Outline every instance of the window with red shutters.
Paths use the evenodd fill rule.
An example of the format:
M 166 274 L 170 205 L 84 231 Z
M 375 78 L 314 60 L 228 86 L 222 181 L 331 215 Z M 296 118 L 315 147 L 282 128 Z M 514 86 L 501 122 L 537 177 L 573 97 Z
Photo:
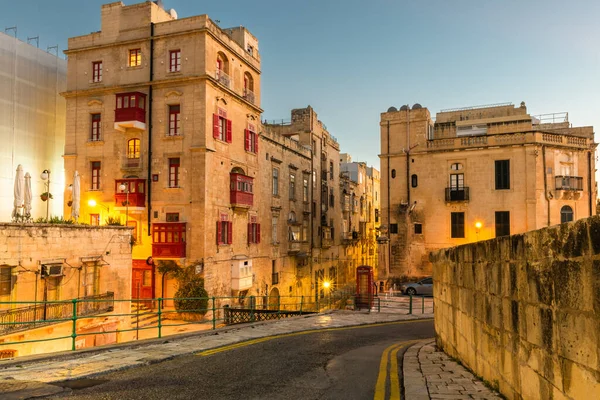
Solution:
M 249 223 L 248 226 L 248 243 L 260 243 L 260 224 L 256 223 Z
M 99 62 L 94 62 L 92 63 L 93 73 L 93 83 L 97 83 L 102 81 L 102 61 L 97 61 Z
M 258 135 L 253 131 L 249 129 L 245 129 L 245 150 L 254 153 L 258 153 Z
M 179 50 L 173 50 L 169 52 L 169 60 L 170 58 L 169 67 L 169 72 L 179 72 L 181 69 L 181 51 Z
M 176 136 L 180 135 L 180 105 L 169 105 L 169 127 L 168 136 Z
M 219 245 L 228 244 L 232 244 L 232 222 L 227 220 L 228 217 L 226 215 L 222 215 L 220 221 L 217 221 L 217 244 Z
M 232 142 L 232 121 L 226 118 L 226 113 L 220 110 L 218 114 L 213 114 L 213 137 L 220 140 L 230 143 Z
M 100 190 L 100 180 L 101 162 L 99 161 L 93 161 L 95 162 L 91 162 L 91 168 L 92 176 L 91 189 L 94 190 Z
M 101 114 L 91 114 L 91 141 L 97 141 L 101 140 Z
M 170 188 L 175 188 L 180 187 L 179 171 L 180 167 L 180 159 L 178 158 L 169 158 L 169 177 L 168 184 Z

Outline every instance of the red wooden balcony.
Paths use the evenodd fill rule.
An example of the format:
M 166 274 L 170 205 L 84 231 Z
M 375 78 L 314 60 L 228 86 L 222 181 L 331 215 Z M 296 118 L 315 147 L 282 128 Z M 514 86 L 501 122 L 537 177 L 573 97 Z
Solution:
M 116 207 L 138 207 L 145 208 L 145 189 L 146 179 L 115 179 L 115 201 Z M 121 185 L 125 185 L 125 190 L 121 190 Z
M 152 236 L 153 240 L 152 247 L 152 256 L 155 258 L 182 258 L 186 257 L 186 223 L 176 222 L 178 223 L 152 223 Z
M 146 94 L 138 92 L 129 92 L 116 94 L 115 122 L 114 127 L 117 130 L 124 132 L 127 128 L 141 130 L 146 130 Z
M 245 209 L 250 208 L 253 204 L 253 178 L 242 174 L 232 173 L 230 175 L 230 202 L 232 206 Z

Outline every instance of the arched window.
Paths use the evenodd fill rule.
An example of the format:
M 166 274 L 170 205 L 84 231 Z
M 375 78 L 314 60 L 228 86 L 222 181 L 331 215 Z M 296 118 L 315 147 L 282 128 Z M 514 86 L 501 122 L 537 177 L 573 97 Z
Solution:
M 251 74 L 245 71 L 244 76 L 244 96 L 245 96 L 249 93 L 253 93 L 254 91 L 254 80 Z
M 128 141 L 127 152 L 127 158 L 130 159 L 139 159 L 140 157 L 140 143 L 141 143 L 140 139 L 135 138 L 137 139 L 131 139 Z
M 414 188 L 418 186 L 418 178 L 416 174 L 413 174 L 411 177 L 411 186 Z
M 565 223 L 573 221 L 574 216 L 573 215 L 573 211 L 571 207 L 569 206 L 563 206 L 560 211 L 561 215 L 561 223 Z
M 230 86 L 229 65 L 227 56 L 224 53 L 220 52 L 217 54 L 216 65 L 216 73 L 215 78 L 222 84 L 228 87 Z

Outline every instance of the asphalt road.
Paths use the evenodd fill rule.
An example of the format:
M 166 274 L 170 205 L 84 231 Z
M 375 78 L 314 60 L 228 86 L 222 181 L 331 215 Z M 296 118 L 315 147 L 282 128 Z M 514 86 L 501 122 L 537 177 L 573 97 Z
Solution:
M 410 340 L 434 337 L 433 320 L 420 320 L 358 327 L 337 328 L 256 340 L 175 359 L 161 363 L 103 375 L 91 380 L 73 381 L 69 384 L 74 388 L 70 394 L 52 398 L 87 399 L 236 399 L 385 399 L 401 394 L 402 378 L 394 379 L 402 370 L 402 352 Z

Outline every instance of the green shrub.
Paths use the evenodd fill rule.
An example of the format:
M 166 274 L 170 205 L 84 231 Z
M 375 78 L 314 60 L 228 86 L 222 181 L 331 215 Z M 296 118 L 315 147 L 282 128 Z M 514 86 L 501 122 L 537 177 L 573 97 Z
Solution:
M 121 222 L 120 218 L 116 217 L 113 217 L 109 216 L 105 221 L 106 225 L 113 226 L 123 226 L 123 224 Z
M 183 300 L 175 300 L 175 307 L 178 312 L 188 312 L 202 315 L 206 314 L 208 305 L 208 294 L 204 287 L 204 279 L 200 277 L 193 277 L 192 279 L 179 282 L 179 287 L 175 295 L 176 298 L 188 298 Z

